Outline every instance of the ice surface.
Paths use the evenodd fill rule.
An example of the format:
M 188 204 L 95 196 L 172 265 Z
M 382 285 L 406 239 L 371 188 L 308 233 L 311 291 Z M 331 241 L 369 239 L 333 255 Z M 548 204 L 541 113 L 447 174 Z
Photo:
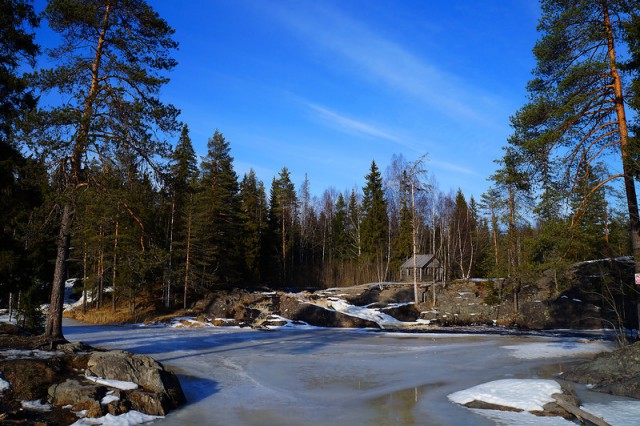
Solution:
M 527 411 L 542 411 L 545 404 L 554 401 L 553 394 L 562 392 L 560 385 L 555 381 L 551 380 L 531 379 L 503 379 L 478 385 L 471 388 L 448 395 L 449 400 L 462 405 L 472 402 L 474 400 Z
M 512 412 L 493 410 L 473 409 L 474 412 L 483 417 L 492 421 L 494 425 L 501 426 L 574 426 L 577 424 L 559 417 L 542 417 L 526 412 Z
M 150 355 L 178 374 L 188 401 L 188 405 L 153 423 L 160 425 L 206 424 L 211 425 L 301 425 L 307 426 L 373 424 L 462 424 L 469 425 L 526 424 L 531 418 L 525 413 L 479 415 L 477 411 L 452 403 L 446 396 L 483 383 L 506 379 L 537 379 L 542 369 L 551 374 L 560 372 L 561 362 L 574 359 L 579 351 L 568 351 L 559 358 L 516 358 L 502 347 L 526 347 L 532 344 L 583 347 L 595 344 L 573 338 L 463 334 L 396 333 L 365 330 L 325 329 L 292 325 L 270 330 L 216 327 L 200 328 L 185 328 L 129 326 L 90 326 L 65 319 L 64 333 L 69 340 Z M 562 424 L 560 419 L 544 420 L 534 424 Z M 518 420 L 494 420 L 494 415 L 510 419 Z
M 635 426 L 639 424 L 640 414 L 640 401 L 635 400 L 631 401 L 626 400 L 624 401 L 616 401 L 605 404 L 601 403 L 590 403 L 584 404 L 581 408 L 594 415 L 602 418 L 611 425 L 620 426 Z

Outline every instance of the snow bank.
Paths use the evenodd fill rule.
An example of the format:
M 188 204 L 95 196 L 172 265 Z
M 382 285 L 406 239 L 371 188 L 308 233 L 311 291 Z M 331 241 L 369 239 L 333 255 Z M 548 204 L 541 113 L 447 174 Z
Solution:
M 126 413 L 118 416 L 115 416 L 108 414 L 99 418 L 82 418 L 71 425 L 74 426 L 97 425 L 112 426 L 127 426 L 151 422 L 157 419 L 164 418 L 161 416 L 154 416 L 145 414 L 135 411 L 130 411 Z
M 463 405 L 469 403 L 475 400 L 498 405 L 509 407 L 526 411 L 542 411 L 544 405 L 554 401 L 553 394 L 562 392 L 560 385 L 556 382 L 552 380 L 526 379 L 504 379 L 486 383 L 461 391 L 447 395 L 450 401 Z
M 533 359 L 546 358 L 567 357 L 585 355 L 591 355 L 607 351 L 611 351 L 614 345 L 610 342 L 599 341 L 597 342 L 582 340 L 570 341 L 565 340 L 557 342 L 545 342 L 528 344 L 505 346 L 501 348 L 512 351 L 511 356 L 521 359 Z

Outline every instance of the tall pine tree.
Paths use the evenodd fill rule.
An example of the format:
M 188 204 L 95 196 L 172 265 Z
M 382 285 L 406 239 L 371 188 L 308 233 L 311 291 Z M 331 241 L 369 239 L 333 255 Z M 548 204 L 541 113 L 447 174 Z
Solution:
M 169 53 L 178 46 L 172 39 L 173 29 L 143 0 L 49 0 L 44 16 L 53 30 L 61 35 L 61 45 L 50 53 L 57 67 L 38 72 L 36 79 L 43 92 L 56 92 L 65 102 L 49 109 L 34 117 L 34 130 L 28 139 L 34 151 L 46 155 L 57 168 L 63 184 L 60 196 L 60 229 L 49 315 L 45 335 L 51 338 L 62 338 L 62 303 L 67 261 L 69 253 L 77 192 L 93 182 L 86 163 L 90 158 L 111 159 L 126 146 L 150 163 L 168 153 L 168 145 L 162 140 L 155 139 L 151 135 L 175 130 L 177 110 L 161 102 L 158 96 L 161 87 L 168 81 L 164 74 L 176 65 Z
M 603 187 L 619 177 L 624 184 L 631 230 L 630 234 L 637 271 L 640 271 L 640 223 L 634 178 L 638 170 L 633 160 L 636 152 L 630 143 L 624 92 L 629 90 L 619 72 L 619 53 L 633 48 L 628 45 L 630 25 L 640 13 L 640 3 L 626 0 L 606 0 L 598 1 L 542 0 L 542 15 L 539 26 L 541 37 L 534 49 L 537 62 L 533 79 L 527 87 L 530 100 L 513 118 L 514 134 L 509 142 L 516 151 L 523 167 L 530 168 L 531 175 L 539 182 L 551 171 L 558 188 L 578 188 L 585 167 L 597 164 L 614 164 L 615 154 L 618 166 L 602 176 L 595 188 Z M 585 203 L 591 195 L 586 194 Z

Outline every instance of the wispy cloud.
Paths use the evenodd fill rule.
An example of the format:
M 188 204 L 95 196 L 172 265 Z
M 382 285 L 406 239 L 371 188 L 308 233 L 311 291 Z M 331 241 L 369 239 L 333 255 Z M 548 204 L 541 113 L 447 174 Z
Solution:
M 494 122 L 486 108 L 496 102 L 489 94 L 474 87 L 459 77 L 436 66 L 436 57 L 431 60 L 417 55 L 399 44 L 378 35 L 359 22 L 326 7 L 317 7 L 309 14 L 309 9 L 293 11 L 280 9 L 274 12 L 280 21 L 293 30 L 314 48 L 320 47 L 327 50 L 354 72 L 383 84 L 388 88 L 412 97 L 444 114 L 454 118 L 471 120 L 490 125 Z
M 456 164 L 451 163 L 446 161 L 439 161 L 430 161 L 429 163 L 441 169 L 450 171 L 467 175 L 476 175 L 478 174 L 474 171 Z
M 385 131 L 373 125 L 347 117 L 336 112 L 312 103 L 304 103 L 311 110 L 318 114 L 321 119 L 330 125 L 348 133 L 355 133 L 369 137 L 385 139 L 391 141 L 399 143 L 401 142 L 400 138 Z

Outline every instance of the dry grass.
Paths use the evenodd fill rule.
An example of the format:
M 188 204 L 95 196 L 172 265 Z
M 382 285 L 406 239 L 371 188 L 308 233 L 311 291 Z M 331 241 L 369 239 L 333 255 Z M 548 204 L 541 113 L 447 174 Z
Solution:
M 203 312 L 191 309 L 168 310 L 159 303 L 148 302 L 144 304 L 138 304 L 133 314 L 128 306 L 124 306 L 116 307 L 115 312 L 110 304 L 99 309 L 92 307 L 88 307 L 85 313 L 81 307 L 64 312 L 65 317 L 76 319 L 80 321 L 95 324 L 130 323 L 140 323 L 167 322 L 176 317 L 191 316 L 197 316 Z
M 64 313 L 65 317 L 73 318 L 81 321 L 96 324 L 119 323 L 133 323 L 153 321 L 159 315 L 153 305 L 138 307 L 134 313 L 127 307 L 117 307 L 114 312 L 111 306 L 103 307 L 99 309 L 93 308 L 88 308 L 86 312 L 83 312 L 82 308 L 77 308 Z

